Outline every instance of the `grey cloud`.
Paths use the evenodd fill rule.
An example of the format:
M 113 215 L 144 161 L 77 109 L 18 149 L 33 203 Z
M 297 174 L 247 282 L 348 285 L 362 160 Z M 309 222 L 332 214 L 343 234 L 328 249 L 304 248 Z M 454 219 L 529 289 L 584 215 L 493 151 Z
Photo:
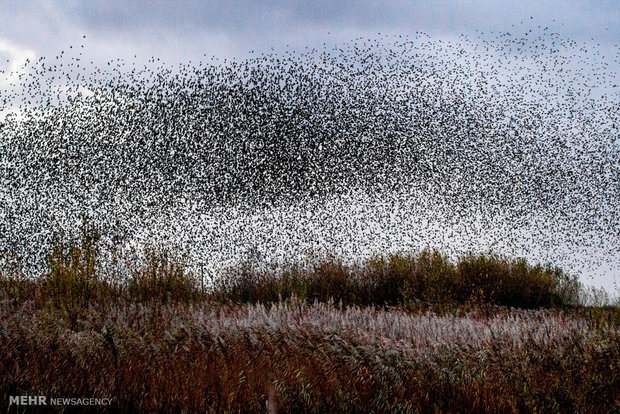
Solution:
M 0 0 L 0 6 L 7 16 L 0 27 L 0 38 L 36 50 L 38 54 L 49 55 L 79 41 L 82 34 L 88 34 L 92 54 L 112 58 L 116 56 L 151 55 L 174 61 L 200 58 L 205 53 L 225 57 L 244 57 L 249 50 L 281 49 L 286 43 L 294 47 L 316 46 L 325 41 L 346 41 L 362 35 L 373 36 L 380 32 L 410 35 L 418 31 L 426 32 L 433 36 L 455 36 L 461 34 L 472 34 L 477 30 L 484 33 L 509 31 L 518 34 L 538 25 L 545 26 L 566 36 L 585 41 L 592 41 L 612 48 L 620 38 L 620 12 L 612 1 L 587 2 L 574 0 L 556 3 L 532 1 L 455 0 L 331 1 L 327 0 L 303 1 L 268 0 L 264 1 L 208 1 L 188 0 L 184 1 L 152 0 L 122 1 L 118 0 L 17 2 Z
M 534 23 L 552 25 L 555 18 L 558 28 L 561 22 L 565 23 L 564 30 L 585 37 L 593 32 L 607 38 L 618 37 L 619 29 L 617 22 L 620 14 L 613 2 L 602 1 L 594 2 L 568 1 L 557 4 L 536 1 L 502 2 L 483 0 L 473 1 L 379 1 L 375 0 L 349 1 L 287 1 L 281 0 L 259 1 L 196 1 L 139 0 L 130 2 L 115 0 L 97 0 L 86 2 L 59 2 L 57 8 L 65 13 L 70 20 L 80 26 L 107 31 L 166 30 L 183 34 L 193 30 L 209 30 L 229 32 L 233 36 L 251 32 L 267 33 L 307 26 L 337 28 L 342 27 L 363 30 L 447 32 L 451 31 L 470 32 L 474 29 L 487 30 L 509 30 L 512 24 L 534 17 Z M 605 27 L 613 29 L 611 34 L 600 31 Z

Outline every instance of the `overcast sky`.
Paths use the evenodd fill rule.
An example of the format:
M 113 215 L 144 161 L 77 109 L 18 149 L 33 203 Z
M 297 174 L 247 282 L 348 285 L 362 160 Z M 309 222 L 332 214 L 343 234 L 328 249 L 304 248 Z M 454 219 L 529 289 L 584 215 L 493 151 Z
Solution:
M 222 58 L 245 58 L 249 51 L 280 50 L 288 44 L 293 48 L 321 45 L 323 41 L 336 42 L 350 40 L 360 36 L 372 37 L 380 33 L 413 34 L 420 30 L 434 37 L 448 38 L 462 34 L 474 35 L 478 32 L 509 31 L 516 35 L 539 24 L 577 40 L 600 43 L 602 48 L 614 48 L 620 41 L 620 7 L 616 1 L 543 1 L 535 0 L 503 1 L 487 0 L 461 1 L 418 0 L 414 1 L 295 1 L 273 0 L 254 1 L 144 0 L 94 0 L 90 1 L 68 0 L 51 1 L 0 0 L 3 18 L 0 27 L 0 60 L 6 68 L 8 59 L 15 65 L 26 57 L 52 56 L 72 45 L 85 44 L 85 54 L 98 63 L 117 58 L 132 58 L 137 53 L 139 62 L 155 56 L 171 64 L 200 59 L 204 55 Z
M 417 32 L 425 32 L 433 38 L 450 39 L 466 34 L 472 38 L 497 36 L 498 32 L 509 32 L 517 37 L 540 26 L 567 38 L 591 44 L 615 57 L 617 70 L 620 36 L 620 4 L 617 0 L 561 1 L 521 0 L 517 1 L 479 0 L 468 1 L 416 0 L 304 1 L 266 0 L 261 1 L 141 0 L 57 0 L 0 0 L 2 19 L 0 26 L 0 70 L 6 70 L 5 75 L 21 66 L 26 59 L 51 58 L 72 46 L 83 52 L 85 62 L 93 61 L 95 66 L 119 58 L 145 64 L 153 55 L 169 64 L 185 63 L 211 57 L 244 59 L 252 49 L 258 53 L 272 49 L 279 51 L 290 45 L 292 50 L 350 41 L 359 37 L 376 38 L 378 33 L 414 36 Z M 18 77 L 14 76 L 3 79 L 0 75 L 0 91 Z

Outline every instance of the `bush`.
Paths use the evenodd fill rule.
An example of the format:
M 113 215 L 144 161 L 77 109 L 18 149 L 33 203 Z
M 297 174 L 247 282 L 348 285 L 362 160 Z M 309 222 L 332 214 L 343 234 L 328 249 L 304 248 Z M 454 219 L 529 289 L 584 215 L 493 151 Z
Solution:
M 316 264 L 311 268 L 302 270 L 294 266 L 280 274 L 252 271 L 248 266 L 228 273 L 227 277 L 216 282 L 215 290 L 221 301 L 229 300 L 239 303 L 272 303 L 293 296 L 310 301 L 325 301 L 333 299 L 346 305 L 404 306 L 411 308 L 444 306 L 451 307 L 469 304 L 487 304 L 523 308 L 558 307 L 574 305 L 581 287 L 576 278 L 567 276 L 561 269 L 538 265 L 530 266 L 524 258 L 512 260 L 491 254 L 483 255 L 467 255 L 454 264 L 442 252 L 425 250 L 417 254 L 396 254 L 372 257 L 360 267 L 349 267 L 333 257 Z
M 575 306 L 580 303 L 602 305 L 606 298 L 600 292 L 584 289 L 576 277 L 567 275 L 557 267 L 528 264 L 525 259 L 510 259 L 494 254 L 467 254 L 454 263 L 443 252 L 427 250 L 406 254 L 402 253 L 372 257 L 357 266 L 346 265 L 336 257 L 330 257 L 306 267 L 294 264 L 281 271 L 256 270 L 247 263 L 224 273 L 205 292 L 195 275 L 188 271 L 182 261 L 166 250 L 146 249 L 144 265 L 128 264 L 128 274 L 106 279 L 98 264 L 99 236 L 95 228 L 84 232 L 80 243 L 57 242 L 52 246 L 48 264 L 48 272 L 39 280 L 26 280 L 13 271 L 3 270 L 0 274 L 0 285 L 4 294 L 13 300 L 41 297 L 53 309 L 62 311 L 73 321 L 77 320 L 80 310 L 90 306 L 105 307 L 116 300 L 174 302 L 188 302 L 212 298 L 221 304 L 231 301 L 237 303 L 274 303 L 294 297 L 310 302 L 326 302 L 332 299 L 345 305 L 372 306 L 400 306 L 413 311 L 430 308 L 450 311 L 459 307 L 483 304 L 521 308 L 543 308 Z
M 78 317 L 82 311 L 90 305 L 101 306 L 107 306 L 112 298 L 113 288 L 106 280 L 100 277 L 97 271 L 97 262 L 99 234 L 94 227 L 83 232 L 81 243 L 77 244 L 58 242 L 54 244 L 48 260 L 48 271 L 42 281 L 42 296 L 45 303 L 53 309 L 59 311 L 69 318 L 73 327 L 77 322 Z
M 199 299 L 202 295 L 199 285 L 194 275 L 186 271 L 185 267 L 180 261 L 176 260 L 166 251 L 158 252 L 153 249 L 146 249 L 146 267 L 136 270 L 128 282 L 128 289 L 129 295 L 132 300 L 145 302 L 155 300 L 165 303 L 173 301 L 188 302 Z
M 468 255 L 458 263 L 458 271 L 463 282 L 461 287 L 464 291 L 465 295 L 485 303 L 491 303 L 504 306 L 528 308 L 548 307 L 554 305 L 564 305 L 564 299 L 557 294 L 558 280 L 559 275 L 551 267 L 544 268 L 540 265 L 529 266 L 525 259 L 510 260 L 492 255 Z

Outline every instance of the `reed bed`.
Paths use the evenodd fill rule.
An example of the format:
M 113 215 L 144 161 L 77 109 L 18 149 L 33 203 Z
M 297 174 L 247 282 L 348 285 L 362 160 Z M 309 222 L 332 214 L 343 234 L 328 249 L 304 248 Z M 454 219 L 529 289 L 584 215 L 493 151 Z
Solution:
M 136 266 L 123 284 L 103 277 L 97 271 L 98 254 L 95 239 L 84 236 L 81 245 L 57 246 L 51 251 L 47 273 L 33 280 L 5 270 L 0 277 L 0 409 L 18 413 L 19 406 L 9 405 L 9 396 L 40 395 L 51 397 L 112 398 L 112 406 L 82 407 L 103 412 L 343 412 L 617 412 L 620 405 L 620 328 L 618 307 L 585 307 L 574 301 L 580 285 L 557 269 L 494 256 L 470 255 L 453 264 L 436 251 L 374 259 L 354 269 L 332 259 L 303 269 L 294 267 L 278 275 L 239 269 L 237 278 L 223 276 L 220 284 L 205 292 L 192 274 L 169 255 L 150 252 L 143 267 Z M 27 411 L 74 411 L 77 406 L 30 406 Z
M 103 313 L 91 307 L 76 326 L 27 300 L 16 308 L 3 302 L 0 312 L 0 386 L 5 404 L 9 395 L 114 397 L 113 409 L 147 411 L 264 412 L 268 404 L 279 406 L 279 412 L 318 412 L 553 411 L 609 412 L 619 405 L 620 331 L 615 325 L 595 323 L 554 310 L 472 309 L 462 315 L 438 315 L 432 312 L 413 314 L 398 310 L 368 308 L 295 300 L 272 305 L 166 304 L 155 302 L 112 307 Z

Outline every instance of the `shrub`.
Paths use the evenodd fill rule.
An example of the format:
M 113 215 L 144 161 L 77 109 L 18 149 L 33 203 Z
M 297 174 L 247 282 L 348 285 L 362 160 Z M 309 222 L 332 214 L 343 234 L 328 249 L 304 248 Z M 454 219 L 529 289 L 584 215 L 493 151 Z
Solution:
M 26 300 L 34 299 L 38 295 L 40 295 L 40 289 L 38 280 L 25 277 L 25 275 L 15 268 L 8 266 L 3 269 L 0 269 L 0 300 L 6 300 L 20 303 Z
M 90 228 L 83 232 L 80 244 L 71 243 L 67 244 L 60 241 L 54 244 L 48 260 L 48 271 L 42 281 L 42 296 L 45 303 L 53 309 L 62 312 L 71 322 L 72 326 L 76 325 L 78 317 L 84 309 L 91 305 L 106 306 L 112 297 L 113 289 L 107 281 L 99 276 L 97 269 L 97 262 L 99 234 L 95 228 Z
M 459 276 L 454 265 L 449 260 L 447 256 L 437 251 L 432 251 L 424 250 L 417 257 L 409 256 L 408 260 L 412 262 L 413 272 L 406 277 L 404 285 L 402 289 L 403 293 L 403 299 L 405 303 L 440 304 L 449 304 L 462 302 L 463 298 L 460 292 L 459 285 Z M 397 256 L 393 256 L 391 261 L 402 261 L 403 259 Z
M 41 296 L 51 308 L 62 311 L 75 321 L 81 309 L 93 305 L 103 307 L 118 299 L 142 302 L 156 300 L 165 303 L 173 301 L 188 302 L 211 297 L 221 304 L 231 301 L 237 303 L 274 303 L 294 297 L 310 302 L 317 301 L 326 302 L 332 299 L 345 305 L 374 306 L 401 306 L 413 311 L 428 308 L 451 311 L 459 307 L 483 304 L 523 308 L 558 307 L 574 306 L 581 303 L 601 305 L 606 297 L 599 291 L 585 290 L 576 277 L 567 275 L 557 267 L 528 264 L 525 259 L 510 259 L 493 254 L 467 254 L 454 263 L 444 254 L 438 251 L 425 250 L 418 253 L 402 253 L 372 257 L 357 266 L 346 265 L 337 257 L 330 257 L 305 267 L 294 264 L 280 271 L 258 270 L 246 263 L 221 274 L 205 292 L 195 275 L 187 270 L 183 262 L 166 250 L 146 249 L 143 265 L 128 263 L 128 274 L 115 274 L 106 279 L 98 263 L 98 234 L 96 230 L 86 230 L 80 244 L 56 242 L 52 247 L 48 263 L 48 271 L 42 279 L 28 281 L 17 273 L 7 270 L 0 272 L 0 286 L 7 297 L 22 300 Z
M 396 254 L 372 257 L 359 267 L 347 267 L 337 258 L 328 258 L 305 270 L 295 266 L 279 274 L 253 270 L 247 266 L 228 272 L 227 276 L 216 282 L 215 289 L 221 302 L 228 300 L 239 303 L 271 303 L 294 296 L 311 302 L 315 300 L 325 302 L 331 298 L 346 305 L 405 306 L 411 309 L 439 306 L 449 308 L 468 304 L 485 303 L 493 305 L 526 308 L 533 308 L 574 305 L 582 288 L 576 278 L 567 276 L 558 268 L 538 265 L 530 266 L 525 259 L 509 259 L 492 254 L 466 255 L 454 265 L 445 254 L 438 251 L 425 250 L 417 254 Z
M 458 264 L 458 271 L 463 284 L 461 287 L 464 291 L 466 296 L 483 302 L 506 306 L 526 308 L 548 307 L 552 305 L 562 305 L 563 299 L 557 295 L 558 277 L 554 270 L 548 267 L 544 269 L 541 265 L 529 266 L 525 259 L 510 260 L 492 255 L 468 255 L 460 260 Z
M 135 270 L 128 282 L 128 290 L 129 296 L 132 300 L 144 302 L 155 300 L 165 303 L 173 301 L 188 302 L 196 300 L 202 297 L 202 293 L 197 280 L 194 275 L 186 271 L 185 266 L 178 260 L 174 259 L 168 251 L 163 251 L 159 252 L 153 249 L 147 249 L 145 252 L 146 267 Z

